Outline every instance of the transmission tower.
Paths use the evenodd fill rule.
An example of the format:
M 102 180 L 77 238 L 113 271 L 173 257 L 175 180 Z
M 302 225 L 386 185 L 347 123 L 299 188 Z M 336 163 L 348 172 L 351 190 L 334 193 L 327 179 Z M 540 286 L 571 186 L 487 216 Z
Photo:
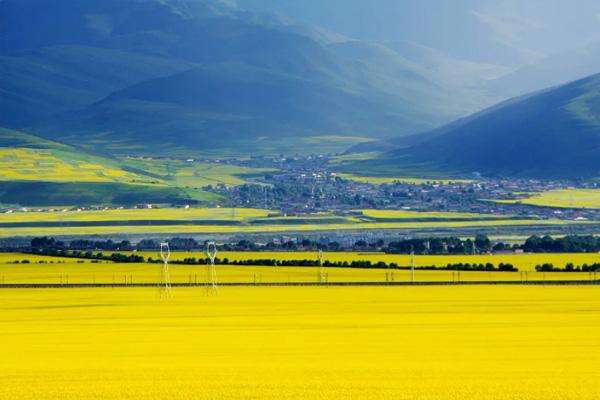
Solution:
M 206 295 L 218 294 L 217 281 L 216 271 L 215 264 L 215 260 L 218 253 L 216 243 L 211 241 L 206 243 L 207 269 L 207 276 L 206 291 Z
M 318 257 L 317 255 L 319 265 L 318 274 L 318 282 L 321 283 L 326 283 L 327 279 L 323 266 L 323 253 L 321 249 L 319 249 L 318 252 Z
M 411 251 L 410 255 L 411 267 L 411 283 L 414 284 L 415 282 L 415 258 L 414 251 Z
M 168 263 L 170 258 L 170 248 L 168 242 L 161 242 L 160 245 L 160 256 L 163 263 L 161 269 L 159 288 L 159 296 L 162 298 L 167 298 L 171 297 L 171 287 L 169 267 Z

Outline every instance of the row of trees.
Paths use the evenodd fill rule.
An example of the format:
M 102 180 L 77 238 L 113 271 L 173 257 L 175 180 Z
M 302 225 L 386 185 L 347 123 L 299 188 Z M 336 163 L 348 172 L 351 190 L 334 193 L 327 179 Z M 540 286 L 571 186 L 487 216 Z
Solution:
M 149 258 L 134 254 L 113 253 L 107 256 L 101 252 L 48 248 L 35 250 L 35 254 L 88 259 L 96 261 L 102 260 L 120 263 L 156 263 L 163 262 L 159 259 Z M 316 259 L 288 260 L 264 259 L 231 260 L 227 258 L 215 258 L 215 264 L 222 265 L 247 266 L 305 267 L 315 267 L 320 265 L 320 261 Z M 483 264 L 455 263 L 444 266 L 420 266 L 416 269 L 425 270 L 446 270 L 469 271 L 518 271 L 511 263 L 500 263 L 497 268 L 493 263 Z M 374 262 L 367 260 L 355 260 L 351 261 L 323 261 L 322 266 L 327 267 L 360 268 L 393 269 L 409 270 L 411 266 L 402 266 L 395 263 L 387 263 L 382 261 Z M 206 258 L 187 257 L 182 260 L 172 260 L 171 264 L 194 265 L 204 265 L 208 262 Z
M 311 259 L 293 260 L 261 259 L 233 260 L 215 258 L 215 264 L 220 265 L 255 266 L 299 267 L 315 267 L 320 265 L 319 261 Z M 493 263 L 480 264 L 474 263 L 456 263 L 443 266 L 420 266 L 415 268 L 421 270 L 448 270 L 471 271 L 518 271 L 518 269 L 509 263 L 500 263 L 497 268 Z M 323 261 L 323 267 L 361 268 L 394 269 L 409 270 L 411 266 L 402 266 L 395 263 L 387 263 L 382 261 L 374 262 L 367 260 L 355 260 L 353 261 Z M 198 265 L 206 264 L 206 259 L 197 259 L 193 258 L 186 258 L 180 261 L 173 261 L 173 264 Z M 159 262 L 159 260 L 148 259 L 149 262 Z
M 559 253 L 574 252 L 600 252 L 600 237 L 596 237 L 591 235 L 584 236 L 578 235 L 572 235 L 559 238 L 553 238 L 550 236 L 545 236 L 541 237 L 537 236 L 532 236 L 528 238 L 522 246 L 522 250 L 529 252 L 555 252 Z
M 111 261 L 121 263 L 142 263 L 146 262 L 145 257 L 135 254 L 126 254 L 120 253 L 104 254 L 100 252 L 95 253 L 91 251 L 85 251 L 64 249 L 48 248 L 37 248 L 32 250 L 33 254 L 70 258 L 86 259 Z
M 133 245 L 130 241 L 126 240 L 115 242 L 111 240 L 100 241 L 88 240 L 74 240 L 67 243 L 55 239 L 51 237 L 39 237 L 31 240 L 31 249 L 80 250 L 126 251 L 141 250 L 154 250 L 160 248 L 160 241 L 149 239 L 141 240 L 137 245 Z M 173 238 L 169 240 L 170 249 L 181 251 L 189 251 L 200 248 L 202 244 L 191 238 Z
M 309 239 L 293 240 L 282 242 L 258 243 L 247 240 L 219 245 L 219 251 L 262 251 L 277 250 L 294 251 L 298 250 L 309 251 L 379 251 L 391 254 L 408 254 L 412 252 L 416 254 L 475 254 L 509 250 L 522 250 L 526 252 L 600 252 L 600 238 L 590 235 L 584 236 L 574 235 L 557 238 L 549 236 L 531 236 L 521 245 L 516 244 L 508 245 L 501 242 L 493 243 L 486 235 L 478 235 L 474 238 L 463 239 L 455 237 L 436 237 L 393 240 L 389 242 L 379 239 L 369 242 L 365 240 L 358 240 L 349 246 L 343 246 L 334 241 L 326 243 Z M 87 251 L 109 251 L 158 250 L 160 246 L 160 241 L 145 238 L 135 245 L 126 240 L 119 242 L 107 241 L 76 240 L 66 243 L 53 238 L 43 237 L 33 239 L 30 246 L 33 251 L 41 250 L 48 251 L 70 250 Z M 170 248 L 175 251 L 188 251 L 204 249 L 205 243 L 199 242 L 192 238 L 173 238 L 169 240 Z
M 579 265 L 576 266 L 572 263 L 567 263 L 564 268 L 556 267 L 551 263 L 540 264 L 535 267 L 536 271 L 541 272 L 600 272 L 600 263 L 587 264 Z

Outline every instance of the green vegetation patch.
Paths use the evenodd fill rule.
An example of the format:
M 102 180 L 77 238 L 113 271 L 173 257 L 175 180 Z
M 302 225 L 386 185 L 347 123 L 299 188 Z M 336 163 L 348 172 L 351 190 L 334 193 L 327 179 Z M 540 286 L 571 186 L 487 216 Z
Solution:
M 565 189 L 540 193 L 527 198 L 511 200 L 495 200 L 495 202 L 502 203 L 517 203 L 540 206 L 563 208 L 583 208 L 600 209 L 600 190 L 588 189 Z
M 27 206 L 102 205 L 132 205 L 140 203 L 165 204 L 172 203 L 182 203 L 211 202 L 220 199 L 217 195 L 197 191 L 192 195 L 187 191 L 177 188 L 163 186 L 137 185 L 109 182 L 50 182 L 28 181 L 0 182 L 0 203 Z

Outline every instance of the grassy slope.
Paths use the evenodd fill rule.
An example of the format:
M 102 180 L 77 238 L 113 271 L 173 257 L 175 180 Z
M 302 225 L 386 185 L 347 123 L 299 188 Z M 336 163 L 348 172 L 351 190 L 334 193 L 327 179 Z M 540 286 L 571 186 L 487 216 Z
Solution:
M 369 94 L 345 85 L 333 86 L 325 80 L 323 71 L 314 79 L 237 64 L 224 64 L 200 68 L 163 78 L 151 80 L 114 93 L 103 101 L 92 105 L 84 110 L 62 116 L 53 124 L 44 123 L 39 129 L 58 133 L 61 138 L 67 137 L 80 144 L 89 144 L 90 136 L 97 144 L 110 145 L 111 151 L 117 151 L 119 146 L 147 148 L 158 147 L 168 144 L 177 147 L 186 147 L 205 151 L 215 147 L 229 147 L 232 141 L 250 144 L 256 137 L 264 137 L 277 141 L 283 138 L 331 135 L 360 137 L 370 135 L 391 134 L 391 126 L 402 126 L 406 124 L 396 109 Z M 74 133 L 68 137 L 64 132 Z
M 141 203 L 161 204 L 180 203 L 211 202 L 218 201 L 219 197 L 205 193 L 199 194 L 186 192 L 182 189 L 160 185 L 153 186 L 149 185 L 134 185 L 112 182 L 51 182 L 29 181 L 16 181 L 0 183 L 0 201 L 6 204 L 16 204 L 30 207 L 104 205 L 133 205 Z
M 40 138 L 24 132 L 0 128 L 0 203 L 25 206 L 55 206 L 121 204 L 127 205 L 145 202 L 155 203 L 214 202 L 219 198 L 209 193 L 172 187 L 141 170 L 133 170 L 121 160 L 89 154 L 70 146 Z
M 170 74 L 190 68 L 192 64 L 176 60 L 114 49 L 79 45 L 59 45 L 7 56 L 0 56 L 0 85 L 3 95 L 0 99 L 0 107 L 3 111 L 0 124 L 15 126 L 28 126 L 33 121 L 42 120 L 58 113 L 81 108 L 100 100 L 114 91 L 145 80 Z
M 67 0 L 58 0 L 56 6 L 40 15 L 39 7 L 22 7 L 18 0 L 3 1 L 11 20 L 6 29 L 10 41 L 7 52 L 0 60 L 1 86 L 9 90 L 3 108 L 13 110 L 12 126 L 26 126 L 36 131 L 96 148 L 110 145 L 110 151 L 137 153 L 160 150 L 165 152 L 185 151 L 184 144 L 207 152 L 216 146 L 228 150 L 234 149 L 231 139 L 240 140 L 238 147 L 253 152 L 267 146 L 273 151 L 290 151 L 291 147 L 277 149 L 285 138 L 328 136 L 381 137 L 429 129 L 477 107 L 443 84 L 431 74 L 386 46 L 351 41 L 345 45 L 347 52 L 297 33 L 284 24 L 264 23 L 253 15 L 233 12 L 196 12 L 205 2 L 190 6 L 187 2 L 137 1 L 83 2 L 74 6 Z M 112 32 L 93 32 L 109 20 L 115 25 Z M 47 21 L 65 21 L 59 33 Z M 27 23 L 32 28 L 23 36 L 18 25 Z M 20 115 L 24 111 L 40 111 L 38 115 Z M 263 139 L 257 147 L 252 142 L 258 138 Z
M 569 208 L 587 208 L 600 209 L 600 190 L 565 189 L 567 190 L 561 190 L 541 193 L 527 198 L 516 200 L 497 200 L 497 202 L 504 203 L 519 203 L 542 206 Z
M 345 168 L 348 172 L 361 171 L 367 175 L 372 174 L 423 176 L 431 177 L 442 176 L 461 176 L 477 171 L 487 175 L 521 176 L 528 177 L 600 177 L 600 121 L 598 117 L 600 110 L 600 75 L 595 75 L 557 88 L 520 98 L 511 100 L 431 132 L 426 139 L 413 145 L 390 151 L 377 159 L 356 162 Z
M 129 166 L 145 171 L 171 184 L 182 187 L 199 187 L 211 185 L 223 184 L 229 186 L 233 186 L 245 183 L 244 176 L 266 173 L 274 170 L 266 168 L 255 168 L 243 167 L 221 163 L 205 163 L 191 162 L 180 160 L 173 160 L 128 158 L 124 161 Z

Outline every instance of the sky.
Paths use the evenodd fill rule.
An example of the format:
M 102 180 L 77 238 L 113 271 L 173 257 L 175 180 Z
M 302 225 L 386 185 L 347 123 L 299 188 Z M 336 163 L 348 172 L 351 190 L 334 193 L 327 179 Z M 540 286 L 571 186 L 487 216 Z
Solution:
M 357 39 L 377 41 L 411 41 L 443 50 L 452 55 L 467 59 L 513 66 L 536 61 L 547 56 L 600 40 L 600 1 L 596 0 L 284 0 L 236 0 L 240 7 L 251 11 L 275 12 L 288 17 L 297 22 L 317 25 Z

